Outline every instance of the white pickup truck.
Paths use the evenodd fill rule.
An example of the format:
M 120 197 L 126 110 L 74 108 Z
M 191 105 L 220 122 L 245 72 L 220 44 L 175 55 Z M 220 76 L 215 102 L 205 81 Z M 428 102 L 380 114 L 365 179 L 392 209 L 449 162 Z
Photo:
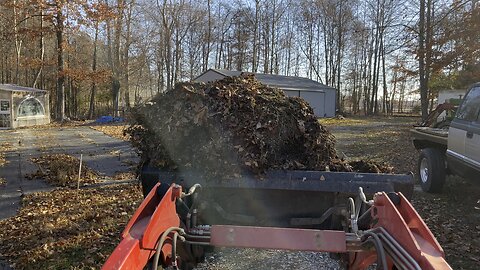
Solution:
M 468 91 L 458 109 L 455 116 L 448 129 L 440 129 L 425 127 L 418 127 L 412 130 L 413 142 L 416 148 L 421 150 L 417 168 L 417 174 L 419 178 L 422 189 L 427 192 L 440 192 L 444 184 L 446 174 L 454 174 L 468 178 L 474 178 L 480 181 L 480 83 L 476 83 Z

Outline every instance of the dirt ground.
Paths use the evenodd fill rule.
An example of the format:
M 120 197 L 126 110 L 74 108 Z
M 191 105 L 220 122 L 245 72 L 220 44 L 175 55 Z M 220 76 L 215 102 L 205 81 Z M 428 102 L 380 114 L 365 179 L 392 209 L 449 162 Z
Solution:
M 433 233 L 445 251 L 447 262 L 455 269 L 480 269 L 480 183 L 477 178 L 473 181 L 468 181 L 459 177 L 448 176 L 442 194 L 430 194 L 422 192 L 417 184 L 412 200 L 412 203 Z M 418 118 L 398 117 L 396 118 L 358 118 L 341 120 L 329 119 L 322 121 L 334 134 L 337 139 L 337 150 L 341 151 L 347 158 L 370 158 L 375 160 L 388 162 L 396 168 L 394 172 L 399 173 L 415 172 L 418 156 L 418 152 L 413 146 L 410 135 L 409 130 Z

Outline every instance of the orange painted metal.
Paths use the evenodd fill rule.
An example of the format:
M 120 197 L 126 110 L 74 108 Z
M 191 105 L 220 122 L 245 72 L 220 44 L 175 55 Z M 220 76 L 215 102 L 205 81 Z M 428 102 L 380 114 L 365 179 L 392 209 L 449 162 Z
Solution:
M 157 184 L 147 196 L 141 204 L 139 208 L 133 215 L 122 234 L 122 240 L 107 260 L 102 269 L 106 270 L 115 269 L 142 269 L 154 254 L 157 242 L 160 237 L 169 227 L 180 227 L 180 220 L 176 212 L 175 201 L 179 193 L 177 186 L 173 184 L 161 199 L 156 193 L 159 184 Z M 164 261 L 171 255 L 171 242 L 168 240 L 162 248 Z
M 348 269 L 357 270 L 361 270 L 366 269 L 371 265 L 377 261 L 377 257 L 376 252 L 357 252 L 353 253 L 350 253 L 350 261 L 350 265 Z
M 444 269 L 451 269 L 445 259 L 445 255 L 443 250 L 427 226 L 407 199 L 399 192 L 400 202 L 395 206 L 385 193 L 377 193 L 374 198 L 374 205 L 371 210 L 372 218 L 376 223 L 373 228 L 383 227 L 415 260 L 423 270 Z M 351 269 L 365 269 L 372 260 L 375 261 L 376 253 L 369 252 L 367 253 L 361 253 L 351 257 Z M 391 265 L 392 262 L 390 258 L 387 264 Z
M 344 231 L 318 230 L 285 228 L 265 227 L 233 226 L 227 225 L 213 225 L 211 228 L 211 235 L 210 244 L 214 246 L 254 248 L 269 249 L 278 249 L 304 251 L 310 251 L 337 252 L 342 253 L 347 251 L 346 244 L 346 235 Z
M 127 225 L 122 235 L 122 241 L 108 259 L 102 269 L 143 269 L 149 260 L 154 254 L 158 239 L 169 227 L 180 227 L 180 220 L 176 212 L 175 201 L 182 193 L 181 187 L 173 184 L 161 199 L 157 193 L 157 188 L 161 184 L 157 184 L 144 200 Z M 264 249 L 279 249 L 305 251 L 322 251 L 340 253 L 347 253 L 347 234 L 343 231 L 317 230 L 286 228 L 237 226 L 229 225 L 213 225 L 210 229 L 210 245 L 214 246 L 259 248 Z M 451 269 L 446 261 L 443 250 L 419 215 L 405 197 L 399 193 L 399 202 L 396 206 L 385 193 L 377 193 L 374 198 L 374 204 L 371 209 L 371 213 L 374 224 L 372 228 L 384 228 L 395 240 L 418 264 L 423 269 Z M 371 250 L 350 253 L 350 269 L 365 269 L 377 260 L 377 253 Z M 171 239 L 167 239 L 162 249 L 162 261 L 169 264 L 171 255 Z M 393 262 L 391 258 L 387 258 L 388 269 L 393 269 Z

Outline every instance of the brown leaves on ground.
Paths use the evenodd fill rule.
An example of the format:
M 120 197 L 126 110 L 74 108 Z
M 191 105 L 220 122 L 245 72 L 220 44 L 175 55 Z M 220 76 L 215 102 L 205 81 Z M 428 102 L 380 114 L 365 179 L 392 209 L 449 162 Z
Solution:
M 355 171 L 374 173 L 392 173 L 394 172 L 394 168 L 386 163 L 384 162 L 377 162 L 369 160 L 355 160 L 353 161 L 349 161 L 348 163 L 353 169 Z
M 7 183 L 5 179 L 1 177 L 0 178 L 0 187 L 5 186 Z
M 121 233 L 129 219 L 142 200 L 141 189 L 136 185 L 117 185 L 92 189 L 70 190 L 62 190 L 58 189 L 50 192 L 38 193 L 27 195 L 23 198 L 23 206 L 17 216 L 0 221 L 0 254 L 17 269 L 99 269 L 119 241 Z
M 447 177 L 446 183 L 442 194 L 416 193 L 412 199 L 412 203 L 443 248 L 445 252 L 447 261 L 451 265 L 453 269 L 480 269 L 480 210 L 478 209 L 480 197 L 480 187 L 477 182 L 465 180 L 459 177 Z
M 38 165 L 39 169 L 35 173 L 25 176 L 29 179 L 35 179 L 37 178 L 44 179 L 49 183 L 53 185 L 75 187 L 77 186 L 80 161 L 78 158 L 64 154 L 49 154 L 36 158 L 32 158 L 32 161 Z M 80 185 L 95 183 L 99 178 L 98 174 L 83 163 L 81 171 Z
M 129 135 L 125 133 L 125 129 L 129 126 L 120 124 L 113 123 L 111 124 L 106 124 L 102 125 L 94 124 L 96 125 L 91 125 L 90 128 L 102 132 L 107 135 L 118 139 L 126 141 L 130 140 L 130 136 Z
M 132 180 L 137 178 L 137 176 L 135 172 L 131 172 L 131 171 L 129 172 L 120 172 L 115 174 L 112 178 L 112 179 L 119 180 Z
M 0 167 L 4 166 L 7 162 L 5 158 L 5 156 L 3 152 L 0 152 Z
M 442 194 L 431 194 L 416 190 L 411 200 L 413 205 L 444 249 L 448 263 L 455 269 L 478 269 L 480 265 L 480 212 L 480 186 L 477 182 L 467 180 L 457 177 L 447 176 L 446 183 Z M 397 172 L 404 173 L 415 171 L 418 158 L 418 152 L 414 147 L 409 131 L 418 118 L 396 117 L 392 118 L 360 118 L 347 122 L 333 119 L 329 120 L 328 125 L 337 138 L 339 150 L 349 157 L 366 160 L 371 159 L 381 162 L 387 162 L 395 167 Z
M 5 153 L 8 152 L 15 150 L 15 149 L 11 143 L 7 142 L 2 142 L 0 145 L 0 167 L 1 167 L 7 164 L 8 162 L 5 157 Z
M 28 129 L 32 130 L 43 129 L 53 128 L 66 127 L 73 127 L 85 125 L 93 121 L 89 120 L 85 121 L 75 120 L 65 120 L 61 121 L 53 121 L 47 124 L 42 125 L 30 126 L 20 127 L 16 129 Z
M 369 163 L 374 163 L 378 166 L 385 167 L 386 172 L 391 172 L 392 166 L 395 173 L 407 173 L 414 170 L 418 155 L 413 145 L 411 138 L 410 131 L 417 118 L 407 117 L 391 118 L 380 118 L 360 118 L 349 121 L 357 123 L 355 125 L 343 124 L 345 120 L 336 120 L 330 119 L 328 122 L 321 118 L 320 123 L 328 123 L 327 127 L 337 137 L 337 151 L 346 155 L 347 159 L 354 160 L 359 160 Z

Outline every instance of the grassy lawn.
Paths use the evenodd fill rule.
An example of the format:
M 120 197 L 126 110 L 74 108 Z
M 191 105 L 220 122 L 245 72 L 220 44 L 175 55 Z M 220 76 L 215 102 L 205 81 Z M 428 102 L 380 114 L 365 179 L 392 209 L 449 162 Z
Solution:
M 357 116 L 350 117 L 341 119 L 337 118 L 323 118 L 319 119 L 320 123 L 326 126 L 338 126 L 342 127 L 359 126 L 367 126 L 373 124 L 386 124 L 390 125 L 401 124 L 407 124 L 420 121 L 420 119 L 416 117 L 405 116 L 403 117 L 387 117 L 373 116 L 371 117 Z
M 409 131 L 418 119 L 413 117 L 404 117 L 382 118 L 375 117 L 373 118 L 333 119 L 321 119 L 320 122 L 328 128 L 336 137 L 336 147 L 339 155 L 348 159 L 370 159 L 375 161 L 386 162 L 394 166 L 395 173 L 407 173 L 414 170 L 418 155 L 412 143 Z

